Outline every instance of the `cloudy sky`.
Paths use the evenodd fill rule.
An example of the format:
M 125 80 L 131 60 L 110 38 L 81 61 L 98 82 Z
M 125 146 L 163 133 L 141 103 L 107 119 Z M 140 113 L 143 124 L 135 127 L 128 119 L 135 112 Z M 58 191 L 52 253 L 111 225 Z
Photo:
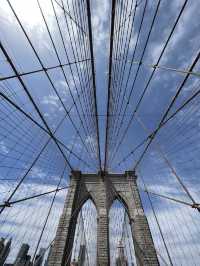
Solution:
M 0 94 L 0 201 L 2 205 L 11 195 L 11 201 L 67 186 L 69 182 L 70 164 L 73 168 L 86 172 L 94 172 L 98 171 L 97 146 L 94 101 L 92 86 L 91 66 L 85 1 L 61 0 L 1 0 L 0 9 Z M 189 204 L 200 202 L 199 191 L 199 150 L 200 146 L 199 137 L 199 95 L 195 97 L 160 129 L 139 164 L 137 163 L 149 140 L 147 137 L 157 128 L 170 103 L 180 87 L 188 71 L 199 53 L 200 9 L 200 0 L 171 0 L 152 1 L 140 0 L 135 12 L 135 0 L 117 1 L 116 11 L 112 76 L 112 96 L 116 101 L 110 116 L 109 143 L 108 147 L 109 171 L 122 172 L 137 166 L 136 170 L 143 203 L 149 222 L 161 265 L 170 265 L 168 257 L 148 198 L 144 190 L 144 184 L 149 191 L 184 201 Z M 188 205 L 181 204 L 149 193 L 159 223 L 174 265 L 199 265 L 199 213 Z M 104 161 L 105 146 L 110 33 L 111 0 L 91 0 L 91 9 L 97 96 L 97 104 L 102 165 Z M 11 254 L 9 260 L 13 260 L 21 244 L 25 242 L 31 245 L 31 255 L 36 250 L 38 239 L 55 194 L 50 194 L 45 196 L 20 203 L 4 209 L 0 216 L 0 237 L 13 238 Z M 199 90 L 200 69 L 197 61 L 190 75 L 182 87 L 177 99 L 170 108 L 164 122 Z M 52 209 L 39 246 L 47 248 L 54 236 L 67 191 L 67 189 L 57 193 Z M 111 248 L 112 258 L 116 258 L 118 242 L 124 230 L 124 208 L 118 203 L 114 203 L 110 213 Z M 90 202 L 83 209 L 84 225 L 87 235 L 86 240 L 88 244 L 90 265 L 95 265 L 95 249 L 96 211 Z M 124 239 L 129 264 L 133 259 L 129 253 L 128 234 Z M 49 134 L 50 130 L 61 143 L 59 147 Z M 15 69 L 20 74 L 34 72 L 22 76 L 22 82 L 17 79 Z M 145 44 L 153 22 L 153 26 L 146 48 Z M 149 83 L 154 64 L 158 65 Z M 14 65 L 15 71 L 10 64 L 6 53 Z M 170 40 L 165 48 L 166 41 L 171 34 Z M 77 241 L 78 245 L 84 240 Z M 142 58 L 142 65 L 138 64 Z M 144 96 L 140 100 L 145 88 Z

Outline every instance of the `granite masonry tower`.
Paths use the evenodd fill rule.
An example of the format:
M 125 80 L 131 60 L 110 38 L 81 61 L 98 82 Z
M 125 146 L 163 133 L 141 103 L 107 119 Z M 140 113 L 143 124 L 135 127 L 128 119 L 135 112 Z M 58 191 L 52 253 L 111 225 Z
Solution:
M 129 217 L 133 240 L 137 265 L 142 266 L 158 266 L 159 264 L 147 219 L 144 213 L 137 185 L 137 178 L 134 171 L 128 171 L 123 174 L 111 174 L 104 172 L 100 172 L 97 174 L 84 174 L 79 171 L 72 171 L 70 179 L 71 177 L 70 185 L 65 202 L 63 212 L 61 216 L 56 235 L 47 266 L 62 266 L 70 265 L 72 251 L 77 219 L 78 217 L 79 211 L 85 202 L 90 198 L 96 206 L 98 218 L 97 225 L 97 260 L 96 265 L 105 266 L 110 265 L 109 242 L 109 217 L 108 219 L 109 210 L 114 200 L 117 199 L 123 203 Z

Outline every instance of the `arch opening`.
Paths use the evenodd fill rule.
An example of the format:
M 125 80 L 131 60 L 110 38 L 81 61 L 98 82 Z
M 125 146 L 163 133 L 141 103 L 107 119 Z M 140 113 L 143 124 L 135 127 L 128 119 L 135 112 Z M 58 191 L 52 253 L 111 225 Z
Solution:
M 109 235 L 110 257 L 110 265 L 114 266 L 115 265 L 136 265 L 136 261 L 134 248 L 131 228 L 130 225 L 130 220 L 128 214 L 128 209 L 127 209 L 125 204 L 117 199 L 115 199 L 112 204 L 109 213 Z
M 73 247 L 71 257 L 71 265 L 89 265 L 94 266 L 96 265 L 97 255 L 97 251 L 96 253 L 97 247 L 97 211 L 93 201 L 91 199 L 87 199 L 84 203 L 80 209 L 79 214 L 77 220 L 74 240 L 73 245 Z

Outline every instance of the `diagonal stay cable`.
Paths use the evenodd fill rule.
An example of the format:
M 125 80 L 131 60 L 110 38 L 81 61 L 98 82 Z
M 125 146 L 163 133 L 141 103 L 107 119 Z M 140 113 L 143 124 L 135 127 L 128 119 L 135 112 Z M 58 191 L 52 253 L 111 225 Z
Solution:
M 173 118 L 184 108 L 194 99 L 198 96 L 200 95 L 200 89 L 198 89 L 194 94 L 181 104 L 181 106 L 175 111 L 164 121 L 163 122 L 160 127 L 161 129 L 164 126 Z M 121 163 L 126 161 L 129 157 L 133 155 L 135 151 L 151 138 L 151 136 L 153 136 L 157 129 L 152 132 L 141 142 L 130 152 L 125 156 L 124 155 L 123 159 L 118 162 L 117 165 L 120 165 Z
M 57 186 L 56 190 L 54 190 L 55 193 L 52 199 L 52 201 L 50 205 L 49 210 L 48 212 L 44 223 L 38 240 L 35 251 L 33 257 L 32 261 L 34 262 L 35 260 L 35 263 L 37 259 L 36 256 L 39 246 L 41 242 L 42 236 L 43 238 L 44 231 L 46 227 L 48 221 L 54 204 L 55 202 L 55 201 L 58 191 L 68 188 L 67 189 L 71 188 L 70 189 L 74 186 L 63 187 L 65 188 L 59 188 L 60 185 L 62 180 L 63 180 L 64 175 L 66 168 L 67 165 L 65 165 L 61 175 L 58 183 Z M 74 144 L 76 141 L 77 140 L 74 140 Z M 74 146 L 73 144 L 72 148 L 72 150 Z M 53 191 L 50 192 L 53 193 Z M 47 193 L 49 194 L 48 191 Z M 69 156 L 70 158 L 70 155 Z
M 44 151 L 52 139 L 52 137 L 51 136 L 43 146 L 29 167 L 24 174 L 20 179 L 18 183 L 6 201 L 6 202 L 8 205 L 11 199 L 12 199 L 16 192 L 19 188 L 25 179 L 32 169 L 39 159 L 41 155 Z M 54 130 L 53 134 L 55 134 L 60 127 L 64 120 L 65 119 L 62 119 L 55 130 Z M 5 208 L 5 206 L 0 210 L 0 214 L 2 213 Z M 72 170 L 73 172 L 73 169 Z
M 182 82 L 177 91 L 175 95 L 169 105 L 167 109 L 163 115 L 160 122 L 159 123 L 154 133 L 150 138 L 150 140 L 147 145 L 145 149 L 140 157 L 136 163 L 135 168 L 139 165 L 144 156 L 152 142 L 155 137 L 159 131 L 162 126 L 163 123 L 167 117 L 169 112 L 171 109 L 183 88 L 190 75 L 190 73 L 188 73 Z M 199 51 L 191 66 L 189 70 L 189 72 L 193 71 L 193 69 L 198 61 L 200 57 L 200 53 Z
M 142 30 L 144 20 L 146 11 L 147 9 L 147 0 L 146 0 L 144 6 L 142 16 L 140 23 L 139 28 L 135 45 L 133 53 L 132 60 L 134 60 L 136 51 L 138 46 L 139 41 L 141 32 Z M 119 115 L 121 114 L 124 100 L 125 99 L 126 91 L 128 84 L 129 79 L 131 72 L 131 68 L 130 66 L 128 76 L 125 87 L 121 102 L 121 104 L 119 108 Z M 124 115 L 128 106 L 129 105 L 126 105 L 122 116 L 121 121 L 123 121 L 124 117 Z M 132 87 L 128 97 L 128 103 L 129 101 L 131 93 L 132 95 L 133 86 Z M 118 138 L 118 131 L 120 130 L 120 126 L 118 130 L 116 130 L 116 135 L 117 137 L 115 138 Z M 121 79 L 120 86 L 121 84 L 121 88 L 122 86 L 123 78 L 124 74 Z M 126 55 L 125 62 L 126 64 L 128 57 L 128 53 Z M 149 32 L 151 33 L 151 30 L 153 26 L 153 22 L 151 26 L 151 28 Z M 124 66 L 123 73 L 125 73 L 125 64 Z M 148 42 L 148 37 L 146 42 L 147 44 Z M 114 132 L 115 133 L 115 129 Z M 150 37 L 150 34 L 149 35 Z M 118 123 L 118 120 L 117 121 Z
M 0 96 L 10 104 L 16 108 L 16 110 L 20 111 L 22 114 L 28 118 L 36 125 L 51 137 L 51 136 L 50 132 L 34 119 L 33 120 L 32 116 L 27 113 L 19 106 L 15 103 L 7 96 L 4 93 L 0 92 Z M 74 156 L 79 160 L 80 160 L 86 165 L 91 168 L 91 166 L 86 162 L 82 159 L 75 153 L 69 148 L 61 141 L 57 138 L 55 136 L 56 141 L 61 145 Z M 72 107 L 71 106 L 70 111 L 72 110 L 73 104 Z M 65 120 L 66 116 L 66 114 L 64 117 Z
M 51 33 L 45 17 L 39 0 L 37 0 L 37 3 L 43 19 L 45 26 L 52 44 L 54 50 L 58 61 L 61 66 L 61 60 L 57 49 Z M 71 74 L 72 76 L 75 87 L 76 92 L 78 96 L 78 101 L 80 104 L 81 109 L 84 116 L 84 112 L 82 102 L 81 102 L 79 94 L 73 73 L 71 65 L 69 65 Z M 75 103 L 75 107 L 82 126 L 84 130 L 86 137 L 88 133 L 88 129 L 87 124 L 86 122 L 86 128 L 81 117 L 81 115 L 79 110 L 76 104 Z M 64 78 L 69 90 L 70 94 L 70 95 L 72 98 L 73 102 L 75 102 L 75 98 L 74 97 L 71 89 L 65 72 L 62 66 L 61 69 L 61 70 L 63 74 Z M 64 41 L 62 37 L 63 37 L 61 30 L 59 25 L 57 16 L 55 12 L 54 6 L 51 7 L 53 7 L 54 15 L 56 19 L 57 24 L 59 31 L 60 37 L 61 35 L 61 40 Z M 67 110 L 63 101 L 58 92 L 54 89 L 65 111 L 66 113 L 67 111 Z M 68 62 L 69 62 L 69 58 L 66 49 L 65 50 L 66 54 Z M 51 0 L 52 6 L 53 4 L 52 0 Z M 36 55 L 38 59 L 38 54 Z M 81 87 L 82 89 L 82 84 Z M 77 65 L 76 66 L 77 68 Z
M 157 149 L 157 150 L 160 154 L 171 171 L 184 191 L 194 204 L 196 204 L 196 202 L 186 186 L 180 177 L 177 173 L 175 169 L 172 165 L 170 161 L 169 160 L 166 155 L 161 148 L 159 143 L 157 142 L 159 141 L 155 141 L 155 142 Z M 138 115 L 137 114 L 136 118 L 144 130 L 145 132 L 149 132 L 149 130 Z
M 67 164 L 66 166 L 65 164 L 63 171 L 62 169 L 62 173 L 60 177 L 54 193 L 53 197 L 51 201 L 51 203 L 46 216 L 45 221 L 43 225 L 42 229 L 40 233 L 39 239 L 38 239 L 37 243 L 33 256 L 32 262 L 35 262 L 37 252 L 43 235 L 45 229 L 51 213 L 53 206 L 54 205 L 60 184 L 63 179 Z
M 149 190 L 148 192 L 146 184 L 145 182 L 140 173 L 140 178 L 142 181 L 144 187 L 144 191 L 147 193 L 147 197 L 149 201 L 153 214 L 159 230 L 164 246 L 167 253 L 168 258 L 171 266 L 173 266 L 173 264 L 171 256 L 168 248 L 167 245 L 163 232 L 163 229 L 162 231 L 161 226 L 156 213 L 153 203 L 149 194 Z
M 69 62 L 69 56 L 67 51 L 67 47 L 64 40 L 64 36 L 61 29 L 61 25 L 60 25 L 57 13 L 53 3 L 53 0 L 51 0 L 51 4 L 53 9 L 53 11 L 56 21 L 59 32 L 62 42 L 66 57 Z M 70 71 L 72 76 L 73 82 L 76 88 L 77 96 L 78 94 L 78 99 L 80 103 L 84 119 L 86 115 L 83 110 L 83 107 L 85 105 L 86 107 L 86 101 L 82 107 L 82 102 L 80 100 L 80 95 L 77 89 L 77 85 L 75 79 L 73 71 L 71 65 L 70 67 Z M 83 99 L 85 100 L 84 96 L 85 94 L 85 87 L 82 83 L 81 80 L 77 66 L 76 65 L 77 74 L 78 72 L 79 81 L 81 88 L 81 94 L 83 95 Z M 51 36 L 49 28 L 47 24 L 48 23 L 45 23 L 47 27 L 51 40 L 53 41 Z M 69 32 L 68 24 L 67 27 L 67 28 Z M 58 57 L 58 53 L 56 53 L 57 55 Z M 74 56 L 75 58 L 75 54 L 73 54 Z M 45 17 L 44 20 L 46 20 Z M 42 10 L 41 11 L 43 14 Z M 56 50 L 55 47 L 54 49 Z M 71 42 L 71 39 L 70 40 Z M 53 43 L 54 45 L 54 42 Z
M 78 48 L 76 40 L 75 34 L 72 23 L 71 24 L 72 33 L 71 35 L 70 26 L 67 19 L 65 11 L 64 13 L 65 21 L 65 23 L 67 27 L 69 37 L 72 51 L 74 58 L 79 58 Z M 76 70 L 80 81 L 81 80 L 83 79 L 82 74 L 83 76 L 83 71 L 79 71 L 76 64 Z M 86 57 L 86 53 L 85 42 L 84 45 L 80 45 L 80 43 L 79 42 L 79 47 L 84 48 L 85 55 Z M 90 146 L 94 148 L 90 149 L 95 153 L 95 149 L 93 144 L 90 143 Z M 85 95 L 85 90 L 84 86 L 81 85 L 81 88 L 84 92 L 83 96 Z M 64 4 L 63 0 L 61 0 L 62 6 L 64 8 Z M 86 67 L 88 76 L 89 77 L 88 67 Z M 74 38 L 74 40 L 75 48 L 74 45 L 72 43 L 72 42 Z M 88 105 L 89 104 L 85 103 L 87 109 L 88 106 Z M 69 10 L 69 5 L 67 0 L 67 4 Z M 72 1 L 73 9 L 74 7 L 73 3 Z M 87 99 L 85 99 L 86 102 Z M 64 11 L 64 9 L 62 10 Z M 79 83 L 81 84 L 81 82 Z M 88 97 L 84 97 L 86 98 Z M 81 56 L 82 58 L 82 55 Z M 90 130 L 90 127 L 89 128 Z
M 90 154 L 88 150 L 87 146 L 82 137 L 78 131 L 78 130 L 73 120 L 66 109 L 66 108 L 60 96 L 47 71 L 45 71 L 45 68 L 37 52 L 30 39 L 21 22 L 9 0 L 7 0 L 8 3 L 17 21 L 21 28 L 35 55 L 38 60 L 38 61 L 44 70 L 44 72 L 46 75 L 52 87 L 58 98 L 62 104 L 66 112 L 67 113 L 70 120 L 70 121 L 75 129 L 76 132 L 78 132 L 81 141 L 90 156 Z M 73 97 L 72 99 L 77 111 L 77 106 L 75 101 Z M 17 76 L 18 74 L 18 79 L 20 79 L 23 83 L 23 80 L 19 77 L 18 72 L 16 72 L 14 71 Z M 11 58 L 9 62 L 12 62 Z M 12 65 L 15 67 L 13 63 Z
M 9 203 L 12 198 L 23 182 L 26 177 L 29 173 L 40 157 L 43 152 L 50 142 L 51 140 L 51 138 L 48 139 L 48 140 L 37 155 L 31 165 L 26 172 L 22 177 L 12 192 L 8 198 L 5 202 L 6 202 L 6 205 L 5 205 L 1 208 L 0 213 L 1 214 Z
M 61 153 L 71 170 L 73 170 L 72 166 L 71 165 L 66 157 L 66 156 L 60 147 L 54 135 L 48 125 L 46 121 L 40 111 L 38 107 L 32 97 L 29 91 L 21 77 L 18 77 L 18 79 L 20 83 L 27 95 L 30 101 L 33 105 L 36 111 L 43 122 L 52 138 L 56 144 Z M 7 52 L 1 42 L 0 43 L 0 47 L 3 53 L 7 59 L 12 69 L 17 76 L 18 74 L 18 72 L 13 63 L 11 59 L 7 53 Z
M 145 43 L 141 57 L 141 61 L 144 56 L 145 52 L 145 51 L 149 42 L 150 37 L 153 29 L 154 25 L 159 9 L 161 0 L 159 0 L 157 4 L 156 9 L 154 14 L 153 19 L 151 23 L 147 38 L 145 42 Z M 123 124 L 123 121 L 126 111 L 127 108 L 131 97 L 135 82 L 137 78 L 138 73 L 140 69 L 140 63 L 136 72 L 135 77 L 133 82 L 132 87 L 127 100 L 127 103 L 124 110 L 120 124 L 117 131 L 115 135 L 115 138 L 118 139 L 118 136 L 120 132 L 120 130 Z M 129 69 L 128 76 L 127 78 L 123 96 L 123 100 L 122 100 L 119 115 L 120 115 L 122 110 L 121 109 L 122 108 L 124 99 L 125 99 L 125 95 L 129 80 L 131 76 L 131 72 L 133 64 L 136 48 L 136 44 L 135 47 L 133 55 L 131 60 L 131 64 Z M 140 31 L 142 27 L 147 3 L 146 2 L 143 12 L 143 19 L 141 20 L 140 27 L 137 40 L 138 40 Z M 127 61 L 127 58 L 126 59 Z
M 122 88 L 123 80 L 127 62 L 128 56 L 128 52 L 129 46 L 128 46 L 127 52 L 125 57 L 123 70 L 120 71 L 124 74 L 121 75 L 119 83 L 120 93 L 117 100 L 116 106 L 117 106 L 116 112 L 117 114 L 119 108 L 119 113 L 118 119 L 116 119 L 114 124 L 113 127 L 113 132 L 114 136 L 112 136 L 113 140 L 114 138 L 116 139 L 118 138 L 119 130 L 121 126 L 121 124 L 119 128 L 118 125 L 118 124 L 122 109 L 124 100 L 125 98 L 126 91 L 128 84 L 131 68 L 130 66 L 128 76 L 126 83 L 124 91 L 122 96 L 121 105 L 120 103 L 120 99 Z M 132 58 L 134 58 L 138 45 L 141 32 L 146 11 L 147 5 L 147 0 L 146 0 L 144 6 L 138 32 L 134 49 Z M 132 25 L 131 32 L 129 38 L 129 45 L 130 45 L 131 36 L 133 28 L 133 26 Z M 137 6 L 137 1 L 135 4 L 135 8 L 134 17 L 135 18 Z M 124 116 L 122 116 L 121 121 L 124 119 Z M 113 146 L 114 144 L 117 141 L 113 141 Z M 133 19 L 132 23 L 134 23 L 135 19 Z M 119 106 L 121 107 L 118 108 L 118 105 Z M 125 105 L 125 109 L 127 108 Z
M 115 155 L 119 149 L 119 147 L 123 141 L 125 137 L 132 122 L 135 115 L 135 114 L 139 108 L 140 105 L 146 92 L 153 77 L 156 70 L 157 69 L 153 69 L 153 70 L 142 93 L 138 102 L 135 109 L 134 110 L 127 126 L 118 144 L 115 152 L 114 155 L 115 157 Z M 156 64 L 157 66 L 161 60 L 164 53 L 173 34 L 180 19 L 184 11 L 187 4 L 188 0 L 185 0 L 177 17 L 174 24 L 173 25 L 172 30 L 171 30 L 169 35 L 163 47 L 159 57 Z
M 155 20 L 157 16 L 161 0 L 159 0 L 157 4 L 156 9 L 154 14 L 153 19 L 151 23 L 150 30 L 149 30 L 147 38 L 145 42 L 145 46 L 144 46 L 141 58 L 143 58 L 145 51 L 149 41 L 152 30 L 154 26 Z M 135 47 L 133 55 L 131 60 L 131 64 L 129 70 L 127 79 L 124 91 L 123 97 L 124 99 L 126 91 L 128 84 L 128 83 L 130 76 L 132 67 L 135 54 L 136 48 L 136 44 Z M 145 3 L 145 4 L 142 17 L 144 17 L 146 8 L 146 4 L 148 3 Z M 140 25 L 140 27 L 139 31 L 140 33 L 141 29 L 143 23 L 143 19 L 142 18 Z M 125 62 L 128 62 L 127 57 L 123 59 L 127 61 Z M 139 37 L 139 36 L 139 32 L 138 34 L 137 41 Z M 137 76 L 137 72 L 139 71 L 138 69 L 135 76 Z M 121 104 L 122 106 L 123 104 L 123 100 Z M 127 105 L 129 101 L 128 99 L 127 103 Z M 120 110 L 119 115 L 121 112 Z M 122 117 L 122 120 L 123 122 L 123 118 Z M 125 115 L 124 113 L 123 117 L 124 115 Z M 137 42 L 136 43 L 137 45 Z
M 85 45 L 81 45 L 80 40 L 78 37 L 79 47 L 84 48 L 79 51 L 76 47 L 76 41 L 73 43 L 75 43 L 75 47 L 77 54 L 77 56 L 79 56 L 78 54 L 85 54 L 87 57 L 89 52 L 91 57 L 90 48 L 90 31 L 88 21 L 88 16 L 87 14 L 88 10 L 87 6 L 87 2 L 85 2 L 85 6 L 83 6 L 83 2 L 79 3 L 78 8 L 79 8 L 79 12 L 77 12 L 77 6 L 76 1 L 71 3 L 73 4 L 72 5 L 75 16 L 77 20 L 80 19 L 80 23 L 87 29 L 87 38 L 83 38 L 83 44 Z M 95 104 L 93 94 L 93 78 L 92 80 L 92 84 L 90 84 L 90 88 L 89 86 L 90 91 L 88 94 L 89 97 L 86 97 L 86 100 L 90 100 L 91 104 L 90 103 L 88 107 L 91 109 L 91 114 L 95 114 Z M 90 118 L 90 127 L 92 131 L 90 134 L 93 136 L 93 133 L 96 137 L 96 119 L 95 115 L 91 115 Z M 90 65 L 89 66 L 87 61 L 86 63 L 86 67 L 84 69 L 87 73 L 85 74 L 89 75 L 89 69 L 93 77 L 92 63 L 94 62 L 90 61 Z M 94 153 L 96 154 L 97 161 L 98 160 L 99 162 L 98 155 L 98 139 L 97 141 L 97 148 L 96 145 L 93 145 L 95 149 Z M 74 40 L 75 40 L 74 31 L 72 31 Z M 69 8 L 69 4 L 67 0 L 68 9 Z M 73 46 L 72 47 L 72 51 L 74 51 Z M 63 0 L 61 1 L 63 5 Z

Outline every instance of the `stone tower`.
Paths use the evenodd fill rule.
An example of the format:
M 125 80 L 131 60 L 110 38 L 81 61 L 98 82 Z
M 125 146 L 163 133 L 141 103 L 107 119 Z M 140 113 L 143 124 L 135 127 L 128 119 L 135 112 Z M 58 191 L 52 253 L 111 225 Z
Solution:
M 84 174 L 79 171 L 72 171 L 70 179 L 70 185 L 65 202 L 63 212 L 60 219 L 56 235 L 49 259 L 48 266 L 62 266 L 70 265 L 72 251 L 75 232 L 76 223 L 80 209 L 87 200 L 91 199 L 96 207 L 98 216 L 97 233 L 97 265 L 104 266 L 110 265 L 109 244 L 109 210 L 114 200 L 119 199 L 123 204 L 129 216 L 133 239 L 136 259 L 139 266 L 158 266 L 159 264 L 147 219 L 144 213 L 137 185 L 135 172 L 131 171 L 128 171 L 123 174 L 109 174 L 104 172 L 100 172 L 97 174 Z

